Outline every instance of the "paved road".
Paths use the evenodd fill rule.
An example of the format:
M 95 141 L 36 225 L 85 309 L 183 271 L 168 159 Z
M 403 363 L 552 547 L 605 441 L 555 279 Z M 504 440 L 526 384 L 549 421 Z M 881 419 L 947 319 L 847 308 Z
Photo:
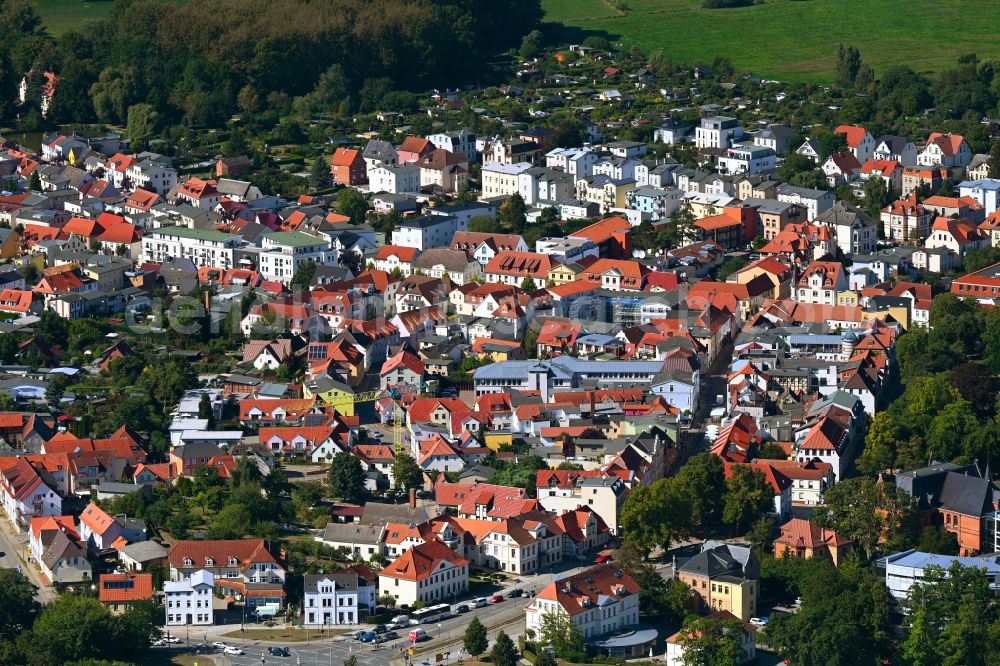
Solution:
M 27 548 L 28 538 L 26 534 L 16 534 L 13 527 L 4 517 L 0 517 L 0 553 L 4 553 L 0 560 L 0 568 L 10 568 L 15 569 L 20 568 L 38 588 L 36 599 L 43 603 L 48 603 L 54 600 L 56 596 L 51 587 L 44 585 L 40 578 L 35 564 L 28 559 Z
M 189 651 L 199 644 L 221 640 L 231 645 L 237 645 L 244 651 L 245 655 L 225 655 L 220 651 L 213 651 L 205 661 L 226 666 L 253 666 L 261 663 L 263 651 L 263 664 L 297 664 L 296 659 L 301 666 L 331 664 L 339 666 L 353 654 L 362 666 L 382 666 L 391 662 L 402 663 L 402 651 L 411 645 L 406 637 L 408 629 L 397 630 L 401 638 L 378 647 L 343 636 L 306 643 L 283 644 L 259 640 L 243 641 L 232 638 L 221 638 L 220 634 L 231 632 L 233 626 L 209 628 L 207 634 L 200 630 L 179 646 L 159 649 L 175 651 Z M 449 654 L 452 660 L 456 660 L 466 626 L 474 613 L 486 625 L 491 639 L 502 629 L 514 638 L 524 631 L 524 607 L 530 600 L 526 598 L 505 599 L 503 602 L 486 606 L 441 622 L 420 626 L 431 636 L 431 640 L 416 644 L 413 664 L 419 666 L 425 660 L 434 661 L 437 654 Z M 503 588 L 503 595 L 515 588 L 537 592 L 548 584 L 558 575 L 568 575 L 584 569 L 564 562 L 561 570 L 523 577 L 520 582 L 509 582 Z M 292 658 L 271 657 L 267 652 L 268 647 L 277 645 L 288 648 Z M 186 640 L 185 632 L 175 630 L 174 635 Z

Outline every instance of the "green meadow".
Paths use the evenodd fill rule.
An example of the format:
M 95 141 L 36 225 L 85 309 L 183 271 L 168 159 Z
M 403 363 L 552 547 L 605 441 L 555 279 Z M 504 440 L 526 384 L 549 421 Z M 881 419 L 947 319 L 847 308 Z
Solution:
M 766 0 L 764 4 L 732 9 L 703 9 L 700 0 L 625 0 L 628 10 L 622 13 L 606 0 L 542 0 L 546 21 L 565 24 L 567 37 L 581 39 L 589 33 L 600 34 L 627 46 L 638 45 L 647 53 L 660 49 L 678 63 L 712 62 L 717 56 L 729 59 L 736 69 L 785 80 L 816 82 L 832 82 L 838 43 L 855 45 L 877 74 L 892 65 L 905 64 L 920 72 L 936 72 L 954 63 L 960 54 L 975 52 L 982 59 L 1000 58 L 1000 0 Z

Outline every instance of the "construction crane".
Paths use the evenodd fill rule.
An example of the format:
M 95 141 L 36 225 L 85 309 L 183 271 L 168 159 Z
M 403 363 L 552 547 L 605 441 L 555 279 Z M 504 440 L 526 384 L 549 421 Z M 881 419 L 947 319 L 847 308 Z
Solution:
M 401 408 L 397 402 L 404 396 L 417 391 L 417 387 L 406 385 L 401 385 L 385 389 L 374 390 L 355 394 L 353 398 L 354 404 L 373 402 L 385 398 L 391 398 L 394 403 L 393 413 L 391 419 L 393 434 L 393 445 L 394 455 L 397 459 L 403 452 L 403 433 L 405 426 Z

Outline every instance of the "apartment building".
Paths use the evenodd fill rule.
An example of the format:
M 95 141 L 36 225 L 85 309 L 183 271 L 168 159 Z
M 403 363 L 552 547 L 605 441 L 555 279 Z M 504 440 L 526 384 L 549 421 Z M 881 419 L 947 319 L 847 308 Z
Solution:
M 234 250 L 243 245 L 243 237 L 217 231 L 176 226 L 171 226 L 150 230 L 142 239 L 142 249 L 139 262 L 162 263 L 177 259 L 188 259 L 198 267 L 204 266 L 225 269 L 234 267 Z
M 558 515 L 585 506 L 589 508 L 603 520 L 613 534 L 621 536 L 620 511 L 626 497 L 627 489 L 623 481 L 618 477 L 605 475 L 597 469 L 588 472 L 572 470 L 542 470 L 537 473 L 537 499 L 544 509 Z
M 356 572 L 342 572 L 333 574 L 307 574 L 303 576 L 303 605 L 302 612 L 305 624 L 312 625 L 352 625 L 359 624 L 373 608 L 370 604 L 375 598 L 375 585 L 363 579 Z
M 639 585 L 626 573 L 613 564 L 607 563 L 555 581 L 542 589 L 525 609 L 525 624 L 527 629 L 539 634 L 545 617 L 550 614 L 567 616 L 583 636 L 587 640 L 637 625 L 639 621 Z
M 185 580 L 167 581 L 163 584 L 165 618 L 167 627 L 191 625 L 196 626 L 210 626 L 214 624 L 213 598 L 214 588 L 214 575 L 205 569 L 192 572 Z
M 429 541 L 410 548 L 380 572 L 378 587 L 382 594 L 392 595 L 398 604 L 412 605 L 418 601 L 429 605 L 453 600 L 468 589 L 469 561 L 457 554 L 440 541 Z
M 259 259 L 259 269 L 264 278 L 289 283 L 302 264 L 311 261 L 318 265 L 327 263 L 330 250 L 329 243 L 324 239 L 298 231 L 268 233 L 262 237 Z

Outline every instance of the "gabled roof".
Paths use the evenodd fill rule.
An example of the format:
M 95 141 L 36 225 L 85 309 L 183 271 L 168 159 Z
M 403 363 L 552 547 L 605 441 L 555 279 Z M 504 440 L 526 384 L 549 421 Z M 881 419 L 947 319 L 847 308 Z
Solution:
M 380 576 L 413 581 L 420 581 L 429 578 L 433 573 L 437 572 L 443 563 L 447 563 L 454 567 L 468 566 L 469 561 L 461 557 L 444 544 L 437 541 L 430 541 L 412 547 L 401 556 L 381 570 Z
M 406 367 L 416 374 L 422 376 L 425 370 L 425 365 L 423 361 L 407 351 L 403 350 L 395 355 L 387 359 L 381 368 L 380 374 L 384 375 L 400 367 Z
M 937 132 L 932 132 L 928 138 L 928 145 L 935 144 L 939 147 L 944 155 L 948 156 L 952 156 L 956 155 L 960 152 L 961 146 L 965 141 L 964 136 L 957 134 L 944 134 Z
M 413 423 L 427 422 L 431 420 L 431 414 L 440 407 L 444 409 L 449 413 L 453 413 L 459 411 L 468 411 L 468 407 L 463 401 L 458 398 L 417 398 L 409 407 L 407 411 L 408 420 Z
M 853 149 L 858 147 L 868 133 L 866 129 L 862 127 L 845 125 L 839 125 L 834 131 L 835 134 L 841 134 L 845 135 L 847 146 Z
M 349 166 L 361 158 L 361 153 L 357 150 L 349 149 L 344 147 L 340 147 L 333 154 L 330 162 L 332 166 Z
M 241 539 L 239 540 L 188 540 L 176 542 L 170 549 L 167 556 L 171 566 L 176 568 L 189 567 L 202 568 L 206 566 L 206 560 L 210 558 L 215 562 L 215 566 L 227 566 L 230 557 L 235 557 L 241 569 L 245 571 L 251 564 L 268 563 L 281 566 L 277 559 L 268 551 L 263 539 Z M 185 557 L 193 562 L 188 565 L 184 564 Z
M 412 262 L 418 253 L 418 249 L 413 247 L 390 245 L 384 245 L 378 251 L 375 256 L 375 260 L 386 260 L 393 256 L 397 257 L 399 261 L 406 262 Z
M 80 515 L 80 520 L 81 524 L 85 525 L 94 533 L 98 535 L 103 535 L 111 526 L 115 524 L 115 520 L 102 509 L 93 502 L 91 502 Z

